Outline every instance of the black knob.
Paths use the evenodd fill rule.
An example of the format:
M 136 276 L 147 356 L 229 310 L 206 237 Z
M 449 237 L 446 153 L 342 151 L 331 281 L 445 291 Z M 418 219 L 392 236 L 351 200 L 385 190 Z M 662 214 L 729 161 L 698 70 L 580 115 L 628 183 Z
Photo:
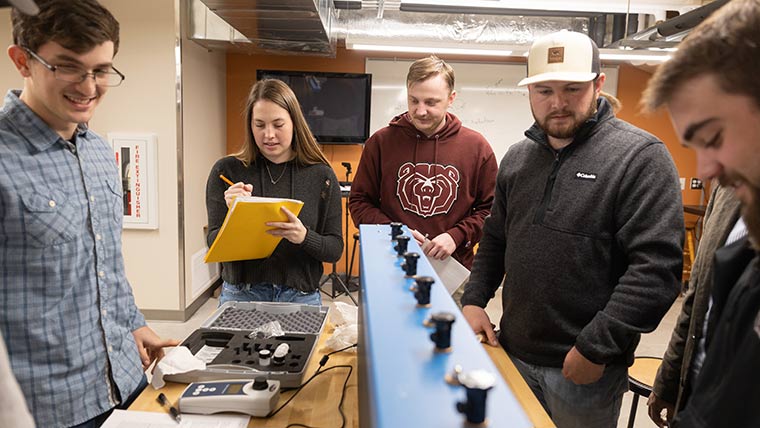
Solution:
M 451 331 L 452 325 L 455 321 L 455 317 L 452 313 L 446 312 L 439 312 L 431 315 L 429 323 L 435 326 L 435 332 L 430 335 L 431 340 L 435 343 L 435 347 L 437 352 L 449 352 L 451 347 Z
M 404 232 L 402 231 L 403 223 L 399 222 L 392 222 L 391 224 L 390 222 L 391 230 L 391 239 L 394 240 L 400 235 Z
M 467 401 L 457 403 L 457 410 L 461 413 L 465 414 L 466 419 L 468 423 L 475 425 L 483 424 L 485 422 L 486 418 L 487 397 L 489 388 L 484 389 L 476 388 L 466 388 L 466 393 Z
M 417 299 L 418 305 L 422 307 L 430 305 L 430 296 L 431 286 L 435 281 L 432 277 L 428 276 L 422 276 L 414 278 L 416 284 L 414 288 L 415 293 L 414 294 L 415 298 Z
M 252 388 L 253 390 L 260 391 L 266 390 L 268 387 L 268 383 L 266 378 L 264 377 L 256 377 L 253 383 Z
M 397 244 L 394 247 L 399 257 L 403 257 L 403 255 L 407 252 L 408 244 L 410 240 L 410 237 L 405 235 L 399 235 L 396 239 Z
M 404 254 L 405 262 L 400 265 L 406 274 L 406 276 L 411 277 L 416 275 L 417 271 L 417 263 L 420 256 L 417 252 L 408 252 Z

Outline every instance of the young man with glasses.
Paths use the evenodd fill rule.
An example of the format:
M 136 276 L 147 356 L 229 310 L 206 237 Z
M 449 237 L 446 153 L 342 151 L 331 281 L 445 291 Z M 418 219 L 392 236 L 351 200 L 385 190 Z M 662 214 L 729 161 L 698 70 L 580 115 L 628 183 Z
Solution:
M 125 274 L 121 246 L 122 197 L 120 181 L 111 147 L 87 126 L 103 96 L 111 86 L 118 86 L 125 77 L 112 64 L 119 42 L 119 24 L 110 13 L 94 0 L 38 0 L 40 14 L 26 17 L 17 10 L 12 11 L 13 45 L 8 48 L 9 57 L 25 81 L 21 91 L 8 91 L 0 115 L 0 295 L 0 331 L 5 338 L 13 370 L 38 426 L 100 426 L 114 407 L 126 407 L 145 385 L 144 370 L 162 354 L 162 347 L 176 345 L 176 341 L 162 340 L 148 327 L 137 307 Z

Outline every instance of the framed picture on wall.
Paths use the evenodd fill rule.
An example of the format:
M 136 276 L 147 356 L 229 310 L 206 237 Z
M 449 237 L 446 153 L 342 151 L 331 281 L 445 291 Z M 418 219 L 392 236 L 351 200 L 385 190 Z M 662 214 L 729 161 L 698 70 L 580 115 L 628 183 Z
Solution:
M 158 229 L 157 158 L 157 135 L 150 133 L 108 133 L 108 140 L 113 147 L 115 158 L 121 179 L 124 212 L 123 217 L 123 229 Z

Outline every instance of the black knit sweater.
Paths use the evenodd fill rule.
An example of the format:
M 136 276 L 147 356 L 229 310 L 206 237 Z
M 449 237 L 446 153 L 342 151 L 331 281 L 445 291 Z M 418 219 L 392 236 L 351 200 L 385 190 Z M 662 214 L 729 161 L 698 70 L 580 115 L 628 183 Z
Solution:
M 574 346 L 590 361 L 600 364 L 630 364 L 641 333 L 654 330 L 680 291 L 684 228 L 681 195 L 677 172 L 665 145 L 655 137 L 614 117 L 608 103 L 602 99 L 596 116 L 586 122 L 576 134 L 573 142 L 559 153 L 550 148 L 546 134 L 535 125 L 526 132 L 527 139 L 512 146 L 501 162 L 491 216 L 485 220 L 484 232 L 469 281 L 461 300 L 462 304 L 484 307 L 504 279 L 500 342 L 509 353 L 529 363 L 549 367 L 562 367 L 567 352 Z
M 327 165 L 319 164 L 302 167 L 292 161 L 281 164 L 265 164 L 266 160 L 245 167 L 239 159 L 229 156 L 221 159 L 212 167 L 207 183 L 206 202 L 208 217 L 208 229 L 207 242 L 210 247 L 216 237 L 228 211 L 224 198 L 224 192 L 228 186 L 219 177 L 220 173 L 235 182 L 241 181 L 253 185 L 253 196 L 289 198 L 303 201 L 304 205 L 298 217 L 307 229 L 306 238 L 299 246 L 283 239 L 269 258 L 222 263 L 222 278 L 228 283 L 237 285 L 269 282 L 307 292 L 316 291 L 323 272 L 322 262 L 331 262 L 339 260 L 343 250 L 341 214 L 341 195 L 338 181 L 333 170 Z M 265 165 L 269 166 L 268 172 Z

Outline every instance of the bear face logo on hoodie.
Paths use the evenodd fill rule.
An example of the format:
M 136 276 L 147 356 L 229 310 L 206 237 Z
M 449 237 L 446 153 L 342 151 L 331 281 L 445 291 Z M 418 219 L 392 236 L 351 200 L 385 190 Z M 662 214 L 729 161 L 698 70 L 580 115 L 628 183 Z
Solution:
M 424 218 L 448 213 L 458 196 L 458 190 L 460 178 L 460 172 L 453 166 L 447 166 L 436 164 L 421 163 L 415 164 L 408 162 L 399 167 L 396 194 L 403 209 L 414 213 Z

